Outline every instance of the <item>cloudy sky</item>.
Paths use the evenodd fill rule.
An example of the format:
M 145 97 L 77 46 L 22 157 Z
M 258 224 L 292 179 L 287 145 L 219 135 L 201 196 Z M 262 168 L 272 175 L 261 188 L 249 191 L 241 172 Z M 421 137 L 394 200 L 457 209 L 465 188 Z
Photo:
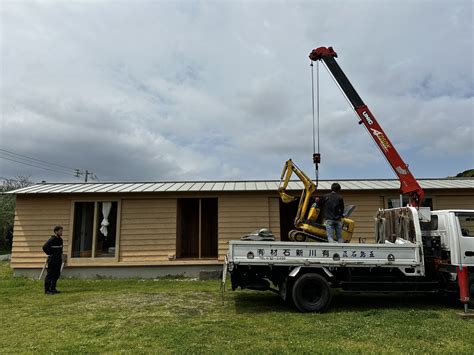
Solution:
M 257 179 L 278 179 L 284 162 L 290 157 L 312 176 L 313 140 L 312 136 L 310 50 L 320 46 L 333 46 L 339 56 L 338 62 L 412 170 L 416 177 L 446 177 L 474 167 L 473 3 L 469 0 L 435 1 L 122 1 L 4 1 L 0 2 L 1 77 L 0 177 L 30 175 L 34 181 L 76 181 L 69 167 L 93 171 L 101 181 L 226 180 Z M 321 179 L 394 178 L 394 174 L 322 65 L 320 71 L 320 148 L 322 156 Z M 10 152 L 59 165 L 48 165 L 14 155 Z M 46 170 L 17 163 L 12 159 L 50 168 Z

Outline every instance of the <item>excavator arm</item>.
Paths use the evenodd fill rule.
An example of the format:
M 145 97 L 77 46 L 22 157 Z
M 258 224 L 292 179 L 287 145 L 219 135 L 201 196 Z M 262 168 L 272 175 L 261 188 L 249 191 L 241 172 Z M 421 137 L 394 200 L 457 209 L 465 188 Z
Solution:
M 400 181 L 400 190 L 402 194 L 408 194 L 410 197 L 410 205 L 416 207 L 420 206 L 424 198 L 424 192 L 395 148 L 367 106 L 360 97 L 336 61 L 337 54 L 332 47 L 319 47 L 310 53 L 309 58 L 313 61 L 323 61 L 350 102 L 360 119 L 359 124 L 363 124 L 391 166 Z
M 320 209 L 315 206 L 310 206 L 311 198 L 315 193 L 317 188 L 314 182 L 300 169 L 289 159 L 285 164 L 281 176 L 278 191 L 283 202 L 288 203 L 294 201 L 298 198 L 290 195 L 286 191 L 292 175 L 294 173 L 304 185 L 299 201 L 298 209 L 294 221 L 294 225 L 296 229 L 289 232 L 288 237 L 290 240 L 301 241 L 327 241 L 327 235 L 325 226 L 319 222 Z M 342 218 L 343 228 L 342 234 L 345 241 L 350 242 L 354 228 L 354 221 L 348 218 Z M 355 207 L 351 206 L 350 211 Z
M 286 190 L 290 181 L 292 174 L 295 173 L 304 185 L 304 188 L 300 197 L 297 213 L 295 217 L 295 226 L 299 225 L 305 218 L 308 208 L 312 194 L 316 191 L 316 186 L 310 178 L 289 159 L 285 164 L 281 175 L 280 184 L 278 190 L 281 198 L 284 203 L 289 203 L 295 200 L 297 198 L 286 193 Z

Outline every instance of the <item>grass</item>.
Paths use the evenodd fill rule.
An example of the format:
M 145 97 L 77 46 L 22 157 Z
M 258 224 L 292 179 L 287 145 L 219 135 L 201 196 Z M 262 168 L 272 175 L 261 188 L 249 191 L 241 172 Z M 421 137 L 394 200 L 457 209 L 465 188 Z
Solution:
M 0 263 L 0 353 L 104 352 L 163 353 L 232 353 L 236 354 L 265 353 L 279 354 L 296 353 L 471 353 L 474 348 L 474 320 L 459 318 L 457 314 L 462 309 L 458 306 L 447 306 L 434 297 L 416 296 L 378 296 L 335 294 L 330 312 L 323 314 L 302 314 L 289 307 L 271 292 L 226 291 L 222 301 L 218 281 L 160 280 L 113 280 L 109 279 L 91 280 L 66 279 L 59 281 L 58 286 L 64 293 L 46 297 L 42 292 L 42 282 L 13 277 L 7 263 Z

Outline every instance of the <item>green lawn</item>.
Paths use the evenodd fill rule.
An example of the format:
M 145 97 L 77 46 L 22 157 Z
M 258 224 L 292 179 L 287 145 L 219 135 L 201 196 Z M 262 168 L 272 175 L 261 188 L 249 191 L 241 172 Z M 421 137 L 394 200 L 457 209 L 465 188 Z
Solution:
M 445 305 L 434 297 L 410 296 L 360 296 L 336 294 L 330 311 L 325 314 L 302 314 L 288 307 L 273 292 L 227 291 L 222 301 L 218 281 L 160 280 L 60 280 L 57 287 L 64 292 L 58 295 L 46 296 L 42 293 L 42 283 L 24 278 L 13 278 L 7 264 L 0 263 L 0 353 L 33 352 L 47 353 L 56 352 L 99 352 L 214 353 L 418 353 L 472 353 L 474 346 L 474 319 L 459 319 L 460 307 Z

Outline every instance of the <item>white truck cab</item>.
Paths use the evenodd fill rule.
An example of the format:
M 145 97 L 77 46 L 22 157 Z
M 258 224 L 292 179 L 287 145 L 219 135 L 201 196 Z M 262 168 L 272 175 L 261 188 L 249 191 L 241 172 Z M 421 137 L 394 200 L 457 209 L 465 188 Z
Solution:
M 470 210 L 441 210 L 432 212 L 430 227 L 422 234 L 436 235 L 440 236 L 441 244 L 442 249 L 450 253 L 450 265 L 474 267 L 474 211 Z

